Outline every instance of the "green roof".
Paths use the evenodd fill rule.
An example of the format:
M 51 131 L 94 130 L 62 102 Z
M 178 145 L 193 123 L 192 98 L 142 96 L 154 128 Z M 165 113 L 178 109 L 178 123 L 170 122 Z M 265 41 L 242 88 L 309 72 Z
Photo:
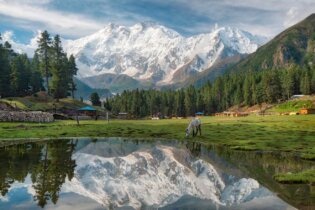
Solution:
M 79 111 L 96 111 L 96 109 L 90 106 L 85 106 L 87 107 L 80 108 Z

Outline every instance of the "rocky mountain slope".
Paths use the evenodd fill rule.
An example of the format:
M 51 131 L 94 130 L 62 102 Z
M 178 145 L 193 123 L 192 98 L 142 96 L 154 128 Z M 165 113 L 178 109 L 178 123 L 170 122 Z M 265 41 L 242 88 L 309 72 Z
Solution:
M 238 29 L 228 27 L 214 28 L 212 32 L 189 37 L 185 37 L 173 30 L 151 22 L 144 22 L 130 27 L 120 26 L 113 24 L 109 24 L 101 30 L 92 35 L 75 40 L 65 42 L 64 45 L 68 54 L 73 54 L 77 59 L 79 70 L 79 78 L 94 88 L 104 88 L 104 81 L 108 81 L 115 75 L 123 75 L 130 81 L 133 79 L 143 84 L 144 83 L 149 86 L 162 86 L 181 82 L 213 66 L 217 63 L 228 58 L 238 55 L 246 55 L 255 52 L 259 46 L 265 42 L 265 38 L 254 36 L 247 32 L 242 31 Z
M 261 47 L 254 53 L 250 55 L 236 65 L 231 68 L 230 71 L 241 70 L 250 70 L 248 69 L 256 70 L 278 68 L 283 68 L 288 67 L 292 64 L 300 65 L 301 66 L 305 64 L 307 65 L 315 62 L 315 58 L 314 54 L 315 50 L 315 14 L 312 14 L 304 20 L 297 24 L 289 28 L 278 35 L 273 39 L 265 45 Z

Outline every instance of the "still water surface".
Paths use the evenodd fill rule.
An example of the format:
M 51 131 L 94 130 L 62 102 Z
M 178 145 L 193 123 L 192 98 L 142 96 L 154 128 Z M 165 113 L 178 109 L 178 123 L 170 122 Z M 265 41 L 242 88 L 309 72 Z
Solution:
M 90 209 L 257 209 L 315 209 L 315 187 L 308 185 L 285 185 L 275 182 L 272 177 L 277 172 L 292 172 L 310 168 L 314 166 L 314 162 L 303 161 L 291 156 L 269 153 L 235 151 L 222 147 L 213 147 L 191 142 L 141 140 L 117 138 L 108 139 L 88 139 L 56 140 L 20 144 L 7 142 L 3 142 L 0 148 L 0 209 Z

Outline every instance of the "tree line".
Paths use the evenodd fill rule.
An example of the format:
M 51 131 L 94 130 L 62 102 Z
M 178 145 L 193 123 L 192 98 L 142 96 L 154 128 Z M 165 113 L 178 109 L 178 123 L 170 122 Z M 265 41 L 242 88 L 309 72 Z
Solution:
M 66 141 L 62 140 L 60 141 L 56 141 L 33 143 L 21 144 L 12 146 L 0 147 L 0 158 L 5 161 L 2 162 L 0 174 L 0 192 L 1 196 L 6 196 L 9 192 L 14 182 L 24 182 L 27 176 L 30 175 L 30 176 L 34 190 L 34 200 L 42 209 L 50 201 L 55 204 L 56 204 L 59 198 L 59 193 L 63 184 L 67 180 L 71 180 L 74 176 L 74 171 L 77 163 L 72 158 L 75 148 L 77 144 L 77 140 L 72 140 Z
M 38 47 L 35 52 L 33 58 L 28 58 L 27 54 L 19 54 L 14 51 L 9 42 L 2 43 L 1 34 L 0 37 L 0 97 L 6 97 L 17 96 L 21 97 L 37 93 L 39 91 L 46 90 L 48 94 L 53 96 L 56 100 L 66 97 L 71 94 L 74 98 L 74 92 L 76 88 L 73 78 L 73 76 L 77 74 L 77 69 L 74 56 L 72 55 L 68 56 L 63 50 L 59 34 L 55 36 L 52 39 L 47 31 L 42 32 L 38 41 Z
M 315 92 L 315 65 L 310 65 L 303 67 L 296 65 L 292 65 L 288 68 L 278 69 L 272 69 L 257 71 L 229 72 L 219 77 L 212 82 L 208 82 L 200 88 L 196 88 L 192 85 L 185 89 L 160 91 L 156 90 L 139 90 L 125 91 L 111 98 L 106 99 L 104 103 L 105 108 L 110 111 L 116 116 L 120 112 L 127 112 L 131 117 L 138 118 L 157 115 L 170 116 L 193 116 L 197 112 L 203 112 L 206 114 L 210 114 L 223 111 L 233 106 L 251 106 L 256 104 L 269 103 L 276 103 L 280 101 L 289 99 L 292 95 L 299 94 L 303 94 L 307 95 Z

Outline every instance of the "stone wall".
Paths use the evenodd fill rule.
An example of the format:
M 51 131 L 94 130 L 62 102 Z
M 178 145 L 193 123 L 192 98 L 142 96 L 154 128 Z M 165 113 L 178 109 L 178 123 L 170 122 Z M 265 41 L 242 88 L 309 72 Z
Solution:
M 42 123 L 53 122 L 54 120 L 53 114 L 45 112 L 35 111 L 31 112 L 9 111 L 0 111 L 0 122 L 40 122 Z

